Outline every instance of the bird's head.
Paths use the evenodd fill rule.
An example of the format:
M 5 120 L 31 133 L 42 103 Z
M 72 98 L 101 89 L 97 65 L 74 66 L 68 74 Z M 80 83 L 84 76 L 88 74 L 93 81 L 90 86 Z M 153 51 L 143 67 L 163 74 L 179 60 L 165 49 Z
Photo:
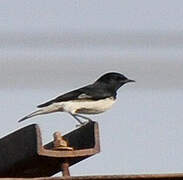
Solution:
M 114 72 L 109 72 L 111 73 L 107 73 L 103 75 L 98 79 L 97 79 L 96 83 L 100 83 L 104 84 L 111 89 L 115 90 L 115 91 L 117 90 L 123 85 L 130 82 L 136 82 L 133 80 L 129 79 L 122 74 Z

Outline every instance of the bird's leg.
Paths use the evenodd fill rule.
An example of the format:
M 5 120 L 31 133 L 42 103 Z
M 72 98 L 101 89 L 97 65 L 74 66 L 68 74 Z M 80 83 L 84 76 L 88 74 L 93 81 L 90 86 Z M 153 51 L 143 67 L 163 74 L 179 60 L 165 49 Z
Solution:
M 75 126 L 81 126 L 85 124 L 86 123 L 83 123 L 80 119 L 76 117 L 77 116 L 73 114 L 69 112 L 69 113 L 73 118 L 77 120 L 77 122 L 81 123 L 78 125 Z
M 88 122 L 92 122 L 94 121 L 89 118 L 84 116 L 83 116 L 79 114 L 74 115 L 82 118 L 88 120 Z

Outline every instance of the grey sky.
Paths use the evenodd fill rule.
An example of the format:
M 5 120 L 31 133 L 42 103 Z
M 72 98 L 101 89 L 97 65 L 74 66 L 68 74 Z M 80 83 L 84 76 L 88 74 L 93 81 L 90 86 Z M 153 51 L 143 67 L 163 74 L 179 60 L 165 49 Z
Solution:
M 136 88 L 151 89 L 176 89 L 178 88 L 183 89 L 182 76 L 183 78 L 182 66 L 183 68 L 183 62 L 179 59 L 172 60 L 168 59 L 165 60 L 154 58 L 155 60 L 149 58 L 145 59 L 143 58 L 135 60 L 132 58 L 103 58 L 96 60 L 91 59 L 64 58 L 66 59 L 60 58 L 56 59 L 48 58 L 39 58 L 39 61 L 34 58 L 34 62 L 30 57 L 26 60 L 20 58 L 18 59 L 1 61 L 0 66 L 1 64 L 0 81 L 2 82 L 0 85 L 1 88 L 19 88 L 17 89 L 26 88 L 32 88 L 47 89 L 51 86 L 56 89 L 62 87 L 65 82 L 66 77 L 68 81 L 72 81 L 76 79 L 75 85 L 78 86 L 88 82 L 92 83 L 97 77 L 106 72 L 111 71 L 118 71 L 127 74 L 133 78 L 134 76 L 137 81 Z M 68 86 L 69 82 L 65 85 Z
M 0 11 L 0 89 L 1 101 L 0 105 L 1 125 L 0 137 L 32 123 L 38 123 L 41 128 L 44 142 L 51 141 L 53 132 L 58 131 L 65 133 L 75 128 L 75 121 L 65 113 L 60 113 L 34 118 L 22 124 L 17 123 L 18 119 L 34 110 L 37 105 L 62 93 L 94 81 L 99 76 L 107 71 L 118 71 L 137 81 L 136 84 L 127 85 L 118 92 L 118 100 L 113 109 L 103 114 L 91 118 L 99 122 L 101 139 L 101 153 L 71 168 L 71 175 L 147 173 L 182 172 L 183 166 L 182 148 L 183 126 L 183 117 L 182 113 L 183 101 L 183 85 L 182 81 L 183 73 L 182 69 L 183 65 L 183 10 L 183 0 L 156 0 L 152 1 L 142 0 L 117 0 L 113 1 L 103 0 L 63 0 L 50 1 L 46 0 L 33 0 L 29 1 L 17 0 L 5 0 L 1 2 Z
M 92 31 L 94 30 L 103 32 L 104 31 L 119 31 L 123 30 L 132 31 L 140 30 L 147 31 L 177 31 L 181 32 L 183 29 L 183 13 L 182 8 L 183 2 L 180 0 L 157 0 L 151 1 L 143 0 L 139 1 L 129 0 L 117 0 L 113 1 L 105 0 L 80 0 L 82 1 L 74 0 L 57 0 L 53 1 L 45 0 L 31 0 L 33 1 L 17 0 L 13 1 L 8 0 L 1 2 L 0 15 L 1 19 L 0 26 L 1 31 L 35 32 L 54 31 L 58 32 L 65 31 Z

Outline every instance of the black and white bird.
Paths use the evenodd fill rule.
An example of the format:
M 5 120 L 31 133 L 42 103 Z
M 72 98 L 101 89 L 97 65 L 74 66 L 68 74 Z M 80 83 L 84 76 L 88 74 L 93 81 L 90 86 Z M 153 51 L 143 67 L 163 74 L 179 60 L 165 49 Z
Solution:
M 96 114 L 104 112 L 112 107 L 112 106 L 116 100 L 117 94 L 117 90 L 123 85 L 130 82 L 136 82 L 133 80 L 131 80 L 119 73 L 114 72 L 110 72 L 103 75 L 92 84 L 83 87 L 72 91 L 57 97 L 47 102 L 37 106 L 38 110 L 24 117 L 17 122 L 19 122 L 23 121 L 27 119 L 35 116 L 40 115 L 56 112 L 66 112 L 68 113 L 76 119 L 81 125 L 86 124 L 80 120 L 80 118 L 84 119 L 88 121 L 92 121 L 91 119 L 85 116 L 81 115 L 82 114 Z

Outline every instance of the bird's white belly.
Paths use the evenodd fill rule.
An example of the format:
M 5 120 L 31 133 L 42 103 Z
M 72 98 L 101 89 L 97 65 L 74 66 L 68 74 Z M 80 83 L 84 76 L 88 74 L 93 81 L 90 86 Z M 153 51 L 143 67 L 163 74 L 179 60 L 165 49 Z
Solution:
M 111 108 L 112 105 L 114 104 L 115 100 L 114 98 L 108 98 L 104 99 L 95 101 L 91 100 L 85 101 L 87 100 L 76 100 L 64 102 L 56 103 L 53 104 L 53 106 L 57 107 L 59 110 L 59 108 L 63 110 L 61 111 L 71 112 L 69 113 L 76 114 L 78 113 L 83 114 L 94 114 L 101 113 Z

